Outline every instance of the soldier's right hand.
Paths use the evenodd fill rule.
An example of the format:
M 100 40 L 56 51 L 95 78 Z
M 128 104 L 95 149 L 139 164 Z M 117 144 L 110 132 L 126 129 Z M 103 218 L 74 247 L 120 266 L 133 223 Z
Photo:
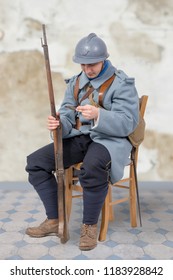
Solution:
M 47 124 L 47 128 L 51 131 L 57 128 L 60 124 L 59 119 L 58 121 L 55 117 L 51 116 L 48 116 Z M 58 112 L 57 115 L 59 116 Z

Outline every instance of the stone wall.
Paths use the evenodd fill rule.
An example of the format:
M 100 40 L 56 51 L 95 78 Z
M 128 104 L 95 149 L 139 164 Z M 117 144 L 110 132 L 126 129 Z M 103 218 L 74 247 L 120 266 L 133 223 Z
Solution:
M 6 53 L 0 54 L 0 81 L 1 87 L 0 102 L 1 106 L 0 110 L 1 114 L 0 122 L 1 132 L 0 142 L 1 180 L 18 181 L 27 179 L 24 169 L 26 164 L 26 155 L 38 148 L 50 142 L 50 137 L 49 132 L 46 128 L 47 115 L 50 114 L 49 97 L 48 99 L 47 85 L 43 55 L 37 51 L 17 51 L 19 52 Z M 56 95 L 56 100 L 59 104 L 65 88 L 65 82 L 60 73 L 52 73 L 52 77 L 54 86 L 54 91 Z
M 57 105 L 61 103 L 66 85 L 64 80 L 80 70 L 78 65 L 73 64 L 72 57 L 76 42 L 82 37 L 93 31 L 106 41 L 112 62 L 118 68 L 122 69 L 130 76 L 134 76 L 136 80 L 136 86 L 140 95 L 145 94 L 149 95 L 146 117 L 147 126 L 145 139 L 140 149 L 138 170 L 140 180 L 173 180 L 173 127 L 170 122 L 173 118 L 173 112 L 172 107 L 173 101 L 171 76 L 173 71 L 173 65 L 171 61 L 173 46 L 172 38 L 173 32 L 173 2 L 169 0 L 144 1 L 132 0 L 110 0 L 106 1 L 100 0 L 73 0 L 69 1 L 53 0 L 47 1 L 40 0 L 21 1 L 0 0 L 0 100 L 0 125 L 1 129 L 0 146 L 0 181 L 22 181 L 28 179 L 25 171 L 26 155 L 51 141 L 46 125 L 47 117 L 50 112 L 43 54 L 40 39 L 42 35 L 42 23 L 46 24 L 54 89 Z

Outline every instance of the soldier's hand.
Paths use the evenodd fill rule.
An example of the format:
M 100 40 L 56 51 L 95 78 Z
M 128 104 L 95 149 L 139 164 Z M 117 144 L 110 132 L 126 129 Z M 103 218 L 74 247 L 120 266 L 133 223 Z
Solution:
M 99 112 L 99 108 L 96 107 L 92 105 L 85 105 L 83 106 L 78 106 L 76 109 L 76 111 L 81 112 L 83 117 L 89 120 L 92 119 L 97 120 Z
M 48 116 L 47 124 L 47 128 L 51 131 L 57 128 L 60 124 L 59 119 L 58 121 L 55 117 L 51 116 Z M 59 113 L 57 113 L 57 116 L 59 116 Z

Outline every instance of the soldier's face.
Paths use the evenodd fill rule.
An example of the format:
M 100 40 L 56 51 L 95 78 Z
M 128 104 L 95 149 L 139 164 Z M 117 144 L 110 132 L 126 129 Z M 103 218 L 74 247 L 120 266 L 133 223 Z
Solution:
M 83 71 L 84 71 L 88 78 L 93 78 L 97 77 L 102 69 L 103 65 L 103 62 L 97 62 L 99 63 L 89 64 L 81 64 L 81 67 Z

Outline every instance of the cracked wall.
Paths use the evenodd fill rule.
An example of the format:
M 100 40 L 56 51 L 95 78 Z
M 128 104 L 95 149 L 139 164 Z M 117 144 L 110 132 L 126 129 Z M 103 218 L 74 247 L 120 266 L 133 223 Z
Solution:
M 173 117 L 172 106 L 173 102 L 172 87 L 172 76 L 173 66 L 171 61 L 173 45 L 172 39 L 173 31 L 173 4 L 171 0 L 146 1 L 128 0 L 111 0 L 106 2 L 101 0 L 99 2 L 90 0 L 84 2 L 81 7 L 81 0 L 72 0 L 68 3 L 60 0 L 48 1 L 20 1 L 0 0 L 1 13 L 0 22 L 0 123 L 1 130 L 0 145 L 0 181 L 20 181 L 27 180 L 27 175 L 25 171 L 26 155 L 51 141 L 46 125 L 47 117 L 50 111 L 44 62 L 40 39 L 42 31 L 41 24 L 46 23 L 54 88 L 57 105 L 61 102 L 66 87 L 64 79 L 80 71 L 79 67 L 71 61 L 76 41 L 90 32 L 95 32 L 106 41 L 111 60 L 117 68 L 122 69 L 130 76 L 135 77 L 139 95 L 144 94 L 149 95 L 146 116 L 147 127 L 146 136 L 139 153 L 138 171 L 140 180 L 173 180 L 172 168 L 173 164 L 173 128 L 171 124 Z

